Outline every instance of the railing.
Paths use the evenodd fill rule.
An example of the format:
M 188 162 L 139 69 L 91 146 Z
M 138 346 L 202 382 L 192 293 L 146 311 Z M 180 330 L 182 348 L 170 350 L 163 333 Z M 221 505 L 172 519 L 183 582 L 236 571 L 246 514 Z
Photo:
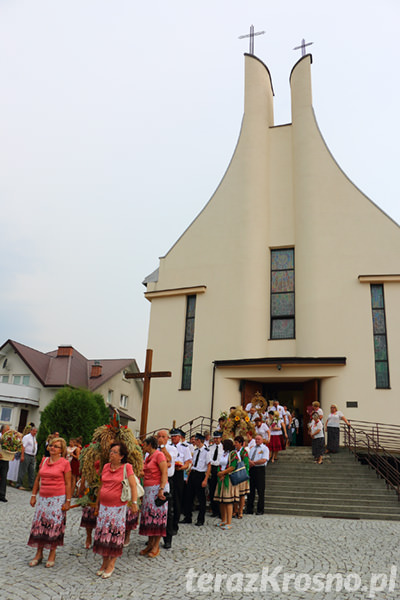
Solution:
M 179 428 L 183 430 L 186 434 L 187 441 L 191 436 L 197 433 L 203 433 L 208 430 L 212 434 L 218 425 L 218 421 L 210 418 L 210 417 L 199 416 L 183 424 L 178 425 Z M 151 435 L 156 435 L 157 431 L 164 428 L 162 428 L 147 433 L 146 436 Z
M 395 490 L 400 502 L 400 460 L 399 456 L 400 448 L 400 426 L 390 425 L 360 421 L 352 421 L 349 425 L 342 424 L 344 436 L 344 445 L 354 454 L 356 458 L 366 462 L 372 468 L 376 471 L 377 475 L 385 480 L 387 487 Z

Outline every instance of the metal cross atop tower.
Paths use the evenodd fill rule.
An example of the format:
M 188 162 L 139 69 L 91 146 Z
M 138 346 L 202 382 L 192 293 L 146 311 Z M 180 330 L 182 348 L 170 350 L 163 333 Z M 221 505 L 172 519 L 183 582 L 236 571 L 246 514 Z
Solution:
M 307 47 L 305 46 L 309 46 L 313 44 L 313 42 L 309 42 L 307 43 L 306 44 L 305 39 L 302 39 L 301 45 L 294 48 L 293 50 L 296 50 L 301 49 L 302 53 L 302 56 L 305 56 L 306 52 L 305 48 Z
M 249 54 L 254 55 L 254 36 L 261 35 L 266 33 L 265 31 L 255 32 L 254 31 L 254 27 L 252 24 L 250 27 L 250 32 L 249 34 L 241 35 L 238 39 L 250 38 L 249 43 Z

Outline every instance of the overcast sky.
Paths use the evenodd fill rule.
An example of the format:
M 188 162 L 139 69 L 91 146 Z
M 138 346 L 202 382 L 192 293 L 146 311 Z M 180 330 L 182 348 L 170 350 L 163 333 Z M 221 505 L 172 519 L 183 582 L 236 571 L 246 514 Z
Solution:
M 269 67 L 275 92 L 275 125 L 290 122 L 289 74 L 301 54 L 292 50 L 305 38 L 313 55 L 312 76 L 314 110 L 324 139 L 340 166 L 358 187 L 396 221 L 400 222 L 398 178 L 400 126 L 399 47 L 400 2 L 396 0 L 302 0 L 259 1 L 255 0 L 154 0 L 150 2 L 123 0 L 0 0 L 0 155 L 1 251 L 0 344 L 10 338 L 45 352 L 64 344 L 71 344 L 89 358 L 135 358 L 143 368 L 150 308 L 141 283 L 208 201 L 222 177 L 236 145 L 243 112 L 243 53 L 248 51 L 248 42 L 237 37 L 248 32 L 250 25 L 267 33 L 255 38 L 255 54 Z

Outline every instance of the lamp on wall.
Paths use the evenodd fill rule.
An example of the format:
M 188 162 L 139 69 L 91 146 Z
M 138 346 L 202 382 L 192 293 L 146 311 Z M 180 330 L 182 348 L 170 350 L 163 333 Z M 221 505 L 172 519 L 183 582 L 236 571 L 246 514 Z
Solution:
M 282 368 L 283 367 L 279 364 L 277 364 L 277 369 L 279 372 Z

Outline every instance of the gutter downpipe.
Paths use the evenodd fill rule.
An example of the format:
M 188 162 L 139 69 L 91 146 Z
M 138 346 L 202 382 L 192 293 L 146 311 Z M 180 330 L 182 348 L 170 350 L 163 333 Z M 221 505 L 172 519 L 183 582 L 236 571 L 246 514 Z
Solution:
M 212 428 L 213 413 L 214 407 L 214 402 L 215 382 L 215 376 L 216 366 L 214 361 L 213 366 L 212 386 L 211 404 L 210 421 L 210 431 Z

